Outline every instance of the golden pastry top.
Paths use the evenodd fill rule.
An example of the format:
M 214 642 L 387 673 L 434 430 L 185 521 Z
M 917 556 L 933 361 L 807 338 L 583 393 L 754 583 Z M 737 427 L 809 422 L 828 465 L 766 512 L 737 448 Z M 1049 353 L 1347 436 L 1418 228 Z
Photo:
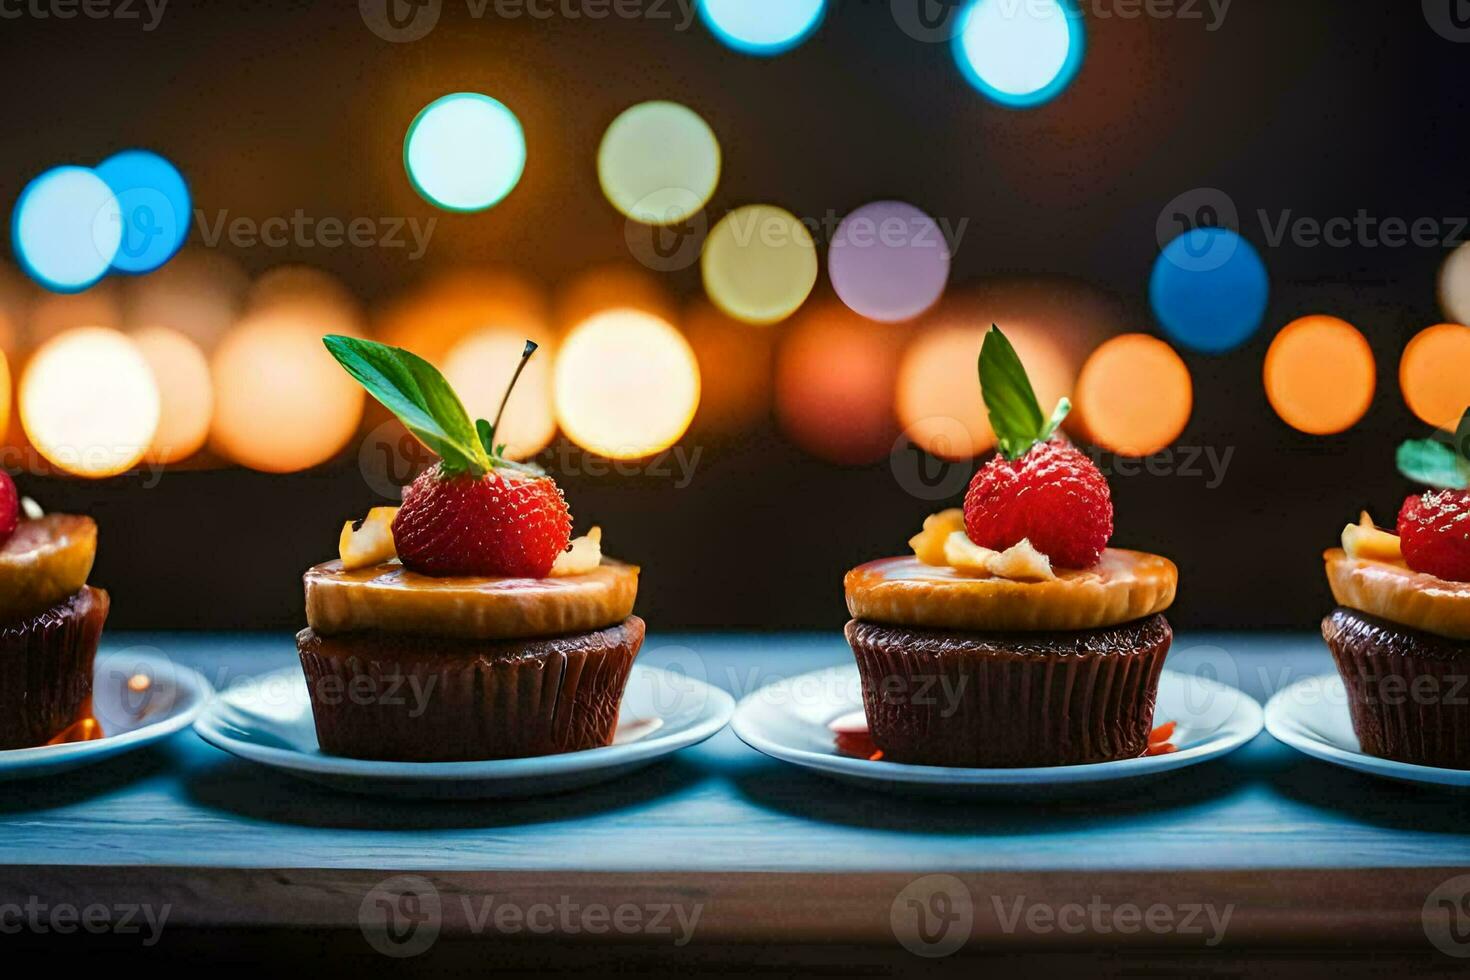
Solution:
M 848 609 L 855 619 L 918 628 L 981 631 L 1037 631 L 1093 629 L 1120 624 L 1165 611 L 1173 602 L 1177 587 L 1177 569 L 1173 562 L 1154 554 L 1107 548 L 1097 566 L 1083 570 L 1056 570 L 1053 580 L 1029 581 L 968 575 L 955 568 L 930 565 L 913 556 L 883 559 L 862 565 L 847 574 L 845 584 Z
M 640 569 L 607 559 L 587 574 L 545 579 L 428 577 L 411 571 L 394 561 L 349 571 L 337 559 L 314 567 L 305 574 L 307 620 L 312 629 L 321 635 L 368 630 L 477 639 L 519 639 L 591 631 L 620 623 L 633 613 Z
M 1458 640 L 1470 640 L 1470 582 L 1449 581 L 1430 574 L 1413 571 L 1402 561 L 1350 555 L 1343 548 L 1333 548 L 1324 553 L 1327 577 L 1335 600 L 1340 605 L 1408 627 Z
M 93 566 L 97 545 L 97 526 L 90 517 L 59 514 L 51 514 L 36 519 L 22 520 L 13 534 L 0 548 L 0 625 L 40 613 L 83 589 Z

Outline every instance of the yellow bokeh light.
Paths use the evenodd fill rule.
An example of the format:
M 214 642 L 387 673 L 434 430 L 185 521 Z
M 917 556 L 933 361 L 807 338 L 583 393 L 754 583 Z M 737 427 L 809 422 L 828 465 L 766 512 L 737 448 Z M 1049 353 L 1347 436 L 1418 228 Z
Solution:
M 213 413 L 213 384 L 207 359 L 197 344 L 186 336 L 172 329 L 157 327 L 136 331 L 131 337 L 152 369 L 159 391 L 161 407 L 160 422 L 147 454 L 149 461 L 167 464 L 181 461 L 197 453 L 207 441 Z
M 818 271 L 817 253 L 811 233 L 795 216 L 780 208 L 767 205 L 752 205 L 730 212 L 711 232 L 704 245 L 701 262 L 705 290 L 710 299 L 728 315 L 748 323 L 763 325 L 785 320 L 807 300 L 816 282 Z
M 84 477 L 100 478 L 124 473 L 144 458 L 160 422 L 160 396 L 152 371 L 138 347 L 124 335 L 108 328 L 84 327 L 59 333 L 36 351 L 27 364 L 19 386 L 18 408 L 27 439 L 46 460 L 65 472 Z
M 888 456 L 899 433 L 893 410 L 893 393 L 902 331 L 864 319 L 838 302 L 825 302 L 803 312 L 784 337 L 777 356 L 775 398 L 778 417 L 783 431 L 794 443 L 822 459 L 842 465 L 863 465 Z
M 316 319 L 287 307 L 278 306 L 240 322 L 221 342 L 210 363 L 215 389 L 215 412 L 212 435 L 220 451 L 236 462 L 259 471 L 275 473 L 294 472 L 322 464 L 341 452 L 355 434 L 364 411 L 364 390 L 343 371 L 321 343 L 322 334 Z
M 1298 319 L 1281 330 L 1269 347 L 1264 366 L 1264 383 L 1271 406 L 1287 425 L 1312 435 L 1332 435 L 1349 429 L 1369 411 L 1376 387 L 1376 363 L 1367 340 L 1354 326 L 1334 316 L 1314 315 Z
M 1077 383 L 1077 409 L 1080 420 L 1094 443 L 1122 455 L 1141 457 L 1156 453 L 1172 444 L 1186 428 L 1193 409 L 1193 385 L 1188 366 L 1167 342 L 1145 334 L 1128 334 L 1110 339 L 1098 348 L 1085 362 Z
M 687 341 L 667 322 L 642 311 L 625 309 L 598 314 L 574 329 L 563 341 L 554 372 L 554 398 L 559 424 L 571 440 L 588 451 L 613 459 L 639 459 L 656 453 L 674 444 L 687 431 L 700 402 L 701 382 L 697 358 Z
M 996 439 L 988 419 L 978 378 L 978 358 L 989 321 L 982 325 L 952 313 L 939 319 L 915 339 L 903 356 L 898 377 L 896 403 L 898 417 L 910 439 L 931 454 L 951 461 L 976 457 L 994 446 Z M 1049 413 L 1061 397 L 1071 394 L 1076 378 L 1075 367 L 1047 334 L 1026 324 L 1012 321 L 999 324 L 1019 354 L 1045 412 Z
M 597 161 L 599 179 L 606 197 L 621 214 L 645 224 L 666 225 L 684 221 L 705 206 L 717 187 L 721 169 L 721 149 L 712 128 L 696 113 L 682 104 L 666 101 L 650 101 L 630 107 L 615 119 L 602 139 Z
M 1470 405 L 1470 327 L 1459 324 L 1439 324 L 1422 331 L 1412 339 L 1405 349 L 1400 362 L 1400 386 L 1406 404 L 1419 419 L 1438 428 L 1453 430 Z
M 507 387 L 519 364 L 528 338 L 542 345 L 526 366 L 510 398 L 496 433 L 496 442 L 508 445 L 507 454 L 514 459 L 527 459 L 544 449 L 554 438 L 556 430 L 551 381 L 555 352 L 544 339 L 501 329 L 492 329 L 473 334 L 456 345 L 446 357 L 443 367 L 444 374 L 472 417 L 493 421 Z
M 1439 292 L 1441 305 L 1447 317 L 1457 323 L 1470 323 L 1470 242 L 1459 246 L 1447 258 L 1442 266 L 1439 281 Z

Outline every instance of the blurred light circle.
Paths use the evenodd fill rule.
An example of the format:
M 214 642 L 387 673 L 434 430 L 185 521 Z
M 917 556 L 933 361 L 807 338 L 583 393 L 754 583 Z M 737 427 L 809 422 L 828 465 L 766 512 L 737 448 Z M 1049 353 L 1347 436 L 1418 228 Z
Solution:
M 600 183 L 609 201 L 624 216 L 648 225 L 668 225 L 683 222 L 704 207 L 715 191 L 721 172 L 721 148 L 713 130 L 697 113 L 683 105 L 668 101 L 649 101 L 631 107 L 619 115 L 607 129 L 599 149 L 597 164 Z
M 986 97 L 1005 106 L 1022 108 L 1040 105 L 1056 97 L 1071 83 L 1082 65 L 1085 48 L 1085 35 L 1080 14 L 1068 0 L 974 0 L 960 15 L 960 28 L 953 41 L 955 57 L 966 79 Z
M 1257 332 L 1265 315 L 1269 296 L 1269 279 L 1266 267 L 1254 247 L 1234 231 L 1218 227 L 1202 227 L 1183 233 L 1167 245 L 1155 262 L 1150 280 L 1150 297 L 1154 313 L 1171 339 L 1187 349 L 1210 354 L 1225 353 L 1242 345 Z
M 1416 335 L 1405 348 L 1400 363 L 1399 377 L 1401 390 L 1406 403 L 1415 416 L 1427 424 L 1453 431 L 1470 405 L 1470 327 L 1457 323 L 1432 326 Z
M 1265 360 L 1264 383 L 1271 406 L 1287 425 L 1312 435 L 1328 435 L 1343 432 L 1358 422 L 1370 408 L 1376 387 L 1376 363 L 1367 340 L 1354 326 L 1334 316 L 1316 315 L 1299 318 L 1281 330 L 1271 344 Z
M 255 470 L 273 473 L 294 472 L 322 464 L 340 453 L 356 433 L 364 410 L 364 390 L 342 370 L 321 343 L 322 332 L 315 319 L 283 306 L 245 318 L 221 341 L 210 362 L 215 392 L 215 410 L 212 432 L 217 448 L 234 461 Z
M 957 323 L 946 318 L 920 334 L 906 349 L 899 366 L 895 405 L 900 422 L 911 439 L 933 455 L 950 460 L 971 459 L 994 447 L 996 440 L 989 421 L 978 376 L 978 359 L 986 329 L 967 322 Z M 1000 324 L 1024 364 L 1043 408 L 1048 414 L 1058 401 L 1071 393 L 1076 375 L 1072 364 L 1044 331 L 1034 329 L 1021 322 Z
M 126 472 L 143 458 L 153 439 L 160 420 L 160 394 L 152 371 L 138 347 L 123 334 L 106 328 L 86 327 L 61 333 L 43 345 L 29 359 L 20 382 L 18 406 L 26 437 L 41 455 L 59 469 L 77 476 L 100 478 Z
M 949 246 L 935 219 L 912 205 L 895 201 L 884 201 L 867 204 L 846 216 L 837 228 L 828 255 L 829 276 L 840 299 L 857 313 L 880 322 L 900 322 L 916 317 L 935 304 L 942 295 L 949 276 L 951 260 Z
M 561 428 L 573 442 L 587 451 L 613 459 L 641 459 L 671 446 L 686 432 L 697 410 L 702 390 L 698 361 L 686 340 L 668 322 L 640 310 L 620 309 L 600 313 L 573 329 L 562 343 L 554 372 L 554 401 Z
M 451 350 L 444 361 L 443 372 L 472 417 L 493 421 L 507 387 L 520 363 L 527 339 L 544 344 L 526 365 L 506 408 L 494 441 L 507 444 L 510 458 L 521 460 L 534 456 L 551 442 L 557 432 L 550 380 L 556 352 L 539 338 L 504 329 L 486 329 L 466 337 Z
M 4 351 L 0 349 L 0 444 L 4 444 L 9 429 L 11 417 L 12 389 L 11 373 L 8 358 Z
M 598 314 L 614 309 L 637 309 L 669 322 L 675 322 L 677 308 L 662 281 L 646 270 L 627 263 L 611 263 L 587 270 L 579 274 L 561 290 L 556 303 L 555 321 L 558 331 L 566 332 Z
M 18 259 L 29 275 L 48 288 L 60 292 L 80 291 L 102 278 L 116 259 L 122 239 L 122 210 L 111 188 L 95 171 L 77 166 L 61 166 L 38 176 L 23 190 L 15 206 L 11 239 Z
M 427 201 L 446 210 L 468 212 L 488 209 L 503 200 L 520 181 L 526 162 L 526 143 L 519 119 L 504 105 L 491 97 L 476 93 L 456 93 L 439 98 L 425 107 L 411 123 L 405 140 L 404 157 L 408 177 L 415 188 Z
M 781 428 L 792 442 L 818 458 L 841 465 L 865 465 L 888 457 L 899 431 L 892 404 L 900 339 L 892 328 L 865 320 L 839 303 L 825 302 L 804 312 L 790 327 L 777 352 L 775 403 Z
M 781 53 L 800 45 L 820 26 L 825 10 L 825 0 L 696 0 L 699 11 L 706 26 L 720 41 L 735 50 L 749 54 L 767 56 Z
M 789 211 L 769 205 L 750 205 L 728 213 L 714 228 L 705 242 L 702 257 L 703 282 L 709 298 L 727 314 L 744 322 L 761 325 L 776 323 L 790 316 L 805 302 L 817 281 L 818 263 L 815 244 L 809 230 Z
M 1193 407 L 1193 386 L 1190 372 L 1184 361 L 1166 342 L 1145 334 L 1129 334 L 1109 339 L 1088 358 L 1080 373 L 1076 389 L 1078 416 L 1094 442 L 1112 452 L 1135 457 L 1149 456 L 1173 444 L 1187 426 Z
M 1441 269 L 1439 288 L 1442 308 L 1449 319 L 1459 324 L 1470 324 L 1470 242 L 1455 249 L 1446 260 Z
M 746 324 L 729 317 L 706 301 L 698 301 L 683 319 L 685 334 L 696 354 L 701 371 L 702 396 L 696 425 L 701 432 L 736 433 L 744 432 L 767 418 L 770 406 L 774 352 L 773 331 L 751 330 Z
M 199 452 L 207 440 L 212 419 L 214 394 L 208 361 L 200 347 L 186 336 L 169 328 L 146 328 L 133 334 L 132 338 L 152 370 L 159 391 L 161 408 L 160 421 L 147 454 L 149 461 L 166 464 L 184 460 Z
M 163 267 L 146 276 L 127 280 L 124 284 L 124 322 L 131 329 L 164 327 L 187 336 L 207 352 L 238 318 L 250 279 L 235 261 L 217 252 L 189 246 L 183 250 Z
M 192 214 L 191 196 L 184 178 L 173 164 L 158 154 L 145 150 L 128 150 L 110 157 L 96 168 L 96 172 L 112 190 L 117 199 L 121 215 L 121 242 L 111 267 L 125 273 L 145 273 L 161 267 L 177 253 L 186 239 Z

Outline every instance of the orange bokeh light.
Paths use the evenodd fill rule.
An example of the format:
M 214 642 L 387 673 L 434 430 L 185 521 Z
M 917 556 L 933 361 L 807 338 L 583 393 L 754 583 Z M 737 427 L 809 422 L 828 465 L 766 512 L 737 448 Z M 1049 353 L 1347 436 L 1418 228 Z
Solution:
M 555 321 L 558 331 L 565 332 L 610 309 L 632 309 L 644 312 L 670 323 L 676 320 L 675 304 L 659 280 L 645 270 L 625 263 L 615 263 L 594 268 L 579 275 L 562 290 L 556 305 Z
M 1166 342 L 1145 334 L 1128 334 L 1110 339 L 1099 347 L 1085 362 L 1076 385 L 1078 417 L 1093 442 L 1111 451 L 1128 456 L 1149 456 L 1174 443 L 1189 422 L 1193 406 L 1193 386 L 1189 369 L 1181 357 Z
M 1410 341 L 1401 358 L 1399 376 L 1401 390 L 1407 406 L 1421 421 L 1439 428 L 1453 430 L 1470 404 L 1470 327 L 1458 324 L 1440 324 L 1423 330 Z
M 249 284 L 249 278 L 235 261 L 216 251 L 194 247 L 187 248 L 161 268 L 144 276 L 126 281 L 124 302 L 125 324 L 129 329 L 167 328 L 183 334 L 208 353 L 239 316 Z
M 696 424 L 702 432 L 736 433 L 746 431 L 768 415 L 770 407 L 774 353 L 773 331 L 754 328 L 728 316 L 707 301 L 699 300 L 692 305 L 684 317 L 685 333 L 697 356 L 701 370 L 703 394 Z
M 82 327 L 96 327 L 118 330 L 122 327 L 123 317 L 119 290 L 115 281 L 104 281 L 80 293 L 66 294 L 42 293 L 30 307 L 25 337 L 31 346 L 35 347 L 64 332 Z
M 1337 434 L 1351 428 L 1365 415 L 1371 405 L 1376 387 L 1376 363 L 1368 342 L 1356 328 L 1339 318 L 1314 314 L 1290 323 L 1278 333 L 1267 352 L 1264 368 L 1264 384 L 1270 404 L 1283 421 L 1302 432 L 1315 435 Z
M 9 429 L 11 410 L 12 381 L 8 359 L 4 351 L 0 349 L 0 439 L 4 438 Z
M 454 347 L 445 358 L 443 372 L 472 417 L 493 421 L 507 387 L 521 360 L 527 339 L 535 340 L 542 345 L 526 366 L 511 396 L 496 434 L 496 441 L 506 443 L 510 458 L 521 460 L 531 457 L 546 447 L 555 436 L 557 428 L 552 397 L 552 367 L 556 353 L 544 337 L 531 337 L 505 329 L 490 329 L 471 334 Z
M 978 358 L 989 321 L 981 325 L 954 312 L 934 321 L 917 337 L 904 354 L 899 370 L 895 403 L 899 420 L 910 438 L 929 453 L 951 461 L 976 457 L 995 445 L 995 436 L 989 422 L 978 377 Z M 1059 399 L 1071 393 L 1076 377 L 1075 368 L 1047 333 L 1019 321 L 999 324 L 1021 358 L 1044 410 L 1048 415 Z
M 485 329 L 503 329 L 533 339 L 546 329 L 546 303 L 540 290 L 515 272 L 495 270 L 463 270 L 446 274 L 397 300 L 377 322 L 378 333 L 383 342 L 412 351 L 441 367 L 451 348 L 470 335 Z
M 639 310 L 617 309 L 598 314 L 572 330 L 563 341 L 555 364 L 554 395 L 557 417 L 567 436 L 583 449 L 611 459 L 634 460 L 653 455 L 674 444 L 686 432 L 699 406 L 701 391 L 700 371 L 695 354 L 681 334 L 666 321 Z
M 782 428 L 792 441 L 817 457 L 842 465 L 863 465 L 882 459 L 891 452 L 899 431 L 893 412 L 893 393 L 897 372 L 897 358 L 905 331 L 866 320 L 839 303 L 828 301 L 808 307 L 797 316 L 778 350 L 775 384 L 776 411 Z
M 35 352 L 26 365 L 18 390 L 19 413 L 28 440 L 49 463 L 69 474 L 100 479 L 126 472 L 143 458 L 159 425 L 160 399 L 153 373 L 136 344 L 119 332 L 101 327 L 84 327 L 58 333 Z
M 221 342 L 211 361 L 215 392 L 215 411 L 212 434 L 219 451 L 236 462 L 263 472 L 279 473 L 294 472 L 324 463 L 343 450 L 356 432 L 363 413 L 365 395 L 362 388 L 343 371 L 323 346 L 318 321 L 287 307 L 278 306 L 240 322 Z
M 159 389 L 161 408 L 159 425 L 146 457 L 153 462 L 168 464 L 184 460 L 198 452 L 207 440 L 213 413 L 214 394 L 208 361 L 196 343 L 178 331 L 157 326 L 134 332 L 132 338 L 151 368 Z

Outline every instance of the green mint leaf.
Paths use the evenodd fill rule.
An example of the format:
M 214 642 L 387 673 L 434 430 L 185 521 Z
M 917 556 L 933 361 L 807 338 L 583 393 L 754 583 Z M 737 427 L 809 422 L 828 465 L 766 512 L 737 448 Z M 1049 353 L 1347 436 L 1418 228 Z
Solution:
M 476 429 L 453 389 L 434 366 L 408 351 L 361 339 L 334 335 L 323 338 L 326 348 L 351 376 L 400 420 L 411 433 L 441 458 L 446 469 L 455 472 L 466 470 L 477 473 L 487 472 L 491 466 L 490 458 L 480 443 Z
M 1396 461 L 1400 473 L 1412 481 L 1443 489 L 1464 489 L 1470 485 L 1470 472 L 1464 464 L 1463 458 L 1445 443 L 1434 439 L 1405 441 L 1397 450 Z
M 1049 421 L 1044 415 L 1023 365 L 1013 346 L 997 326 L 993 325 L 983 341 L 979 362 L 979 372 L 982 394 L 1000 451 L 1009 460 L 1019 459 L 1036 443 L 1049 438 L 1070 411 L 1070 402 L 1063 398 Z
M 480 445 L 493 458 L 498 455 L 494 446 L 494 428 L 486 419 L 479 419 L 474 423 Z
M 1470 467 L 1470 408 L 1467 408 L 1460 421 L 1455 433 L 1455 448 L 1461 460 L 1462 467 Z

